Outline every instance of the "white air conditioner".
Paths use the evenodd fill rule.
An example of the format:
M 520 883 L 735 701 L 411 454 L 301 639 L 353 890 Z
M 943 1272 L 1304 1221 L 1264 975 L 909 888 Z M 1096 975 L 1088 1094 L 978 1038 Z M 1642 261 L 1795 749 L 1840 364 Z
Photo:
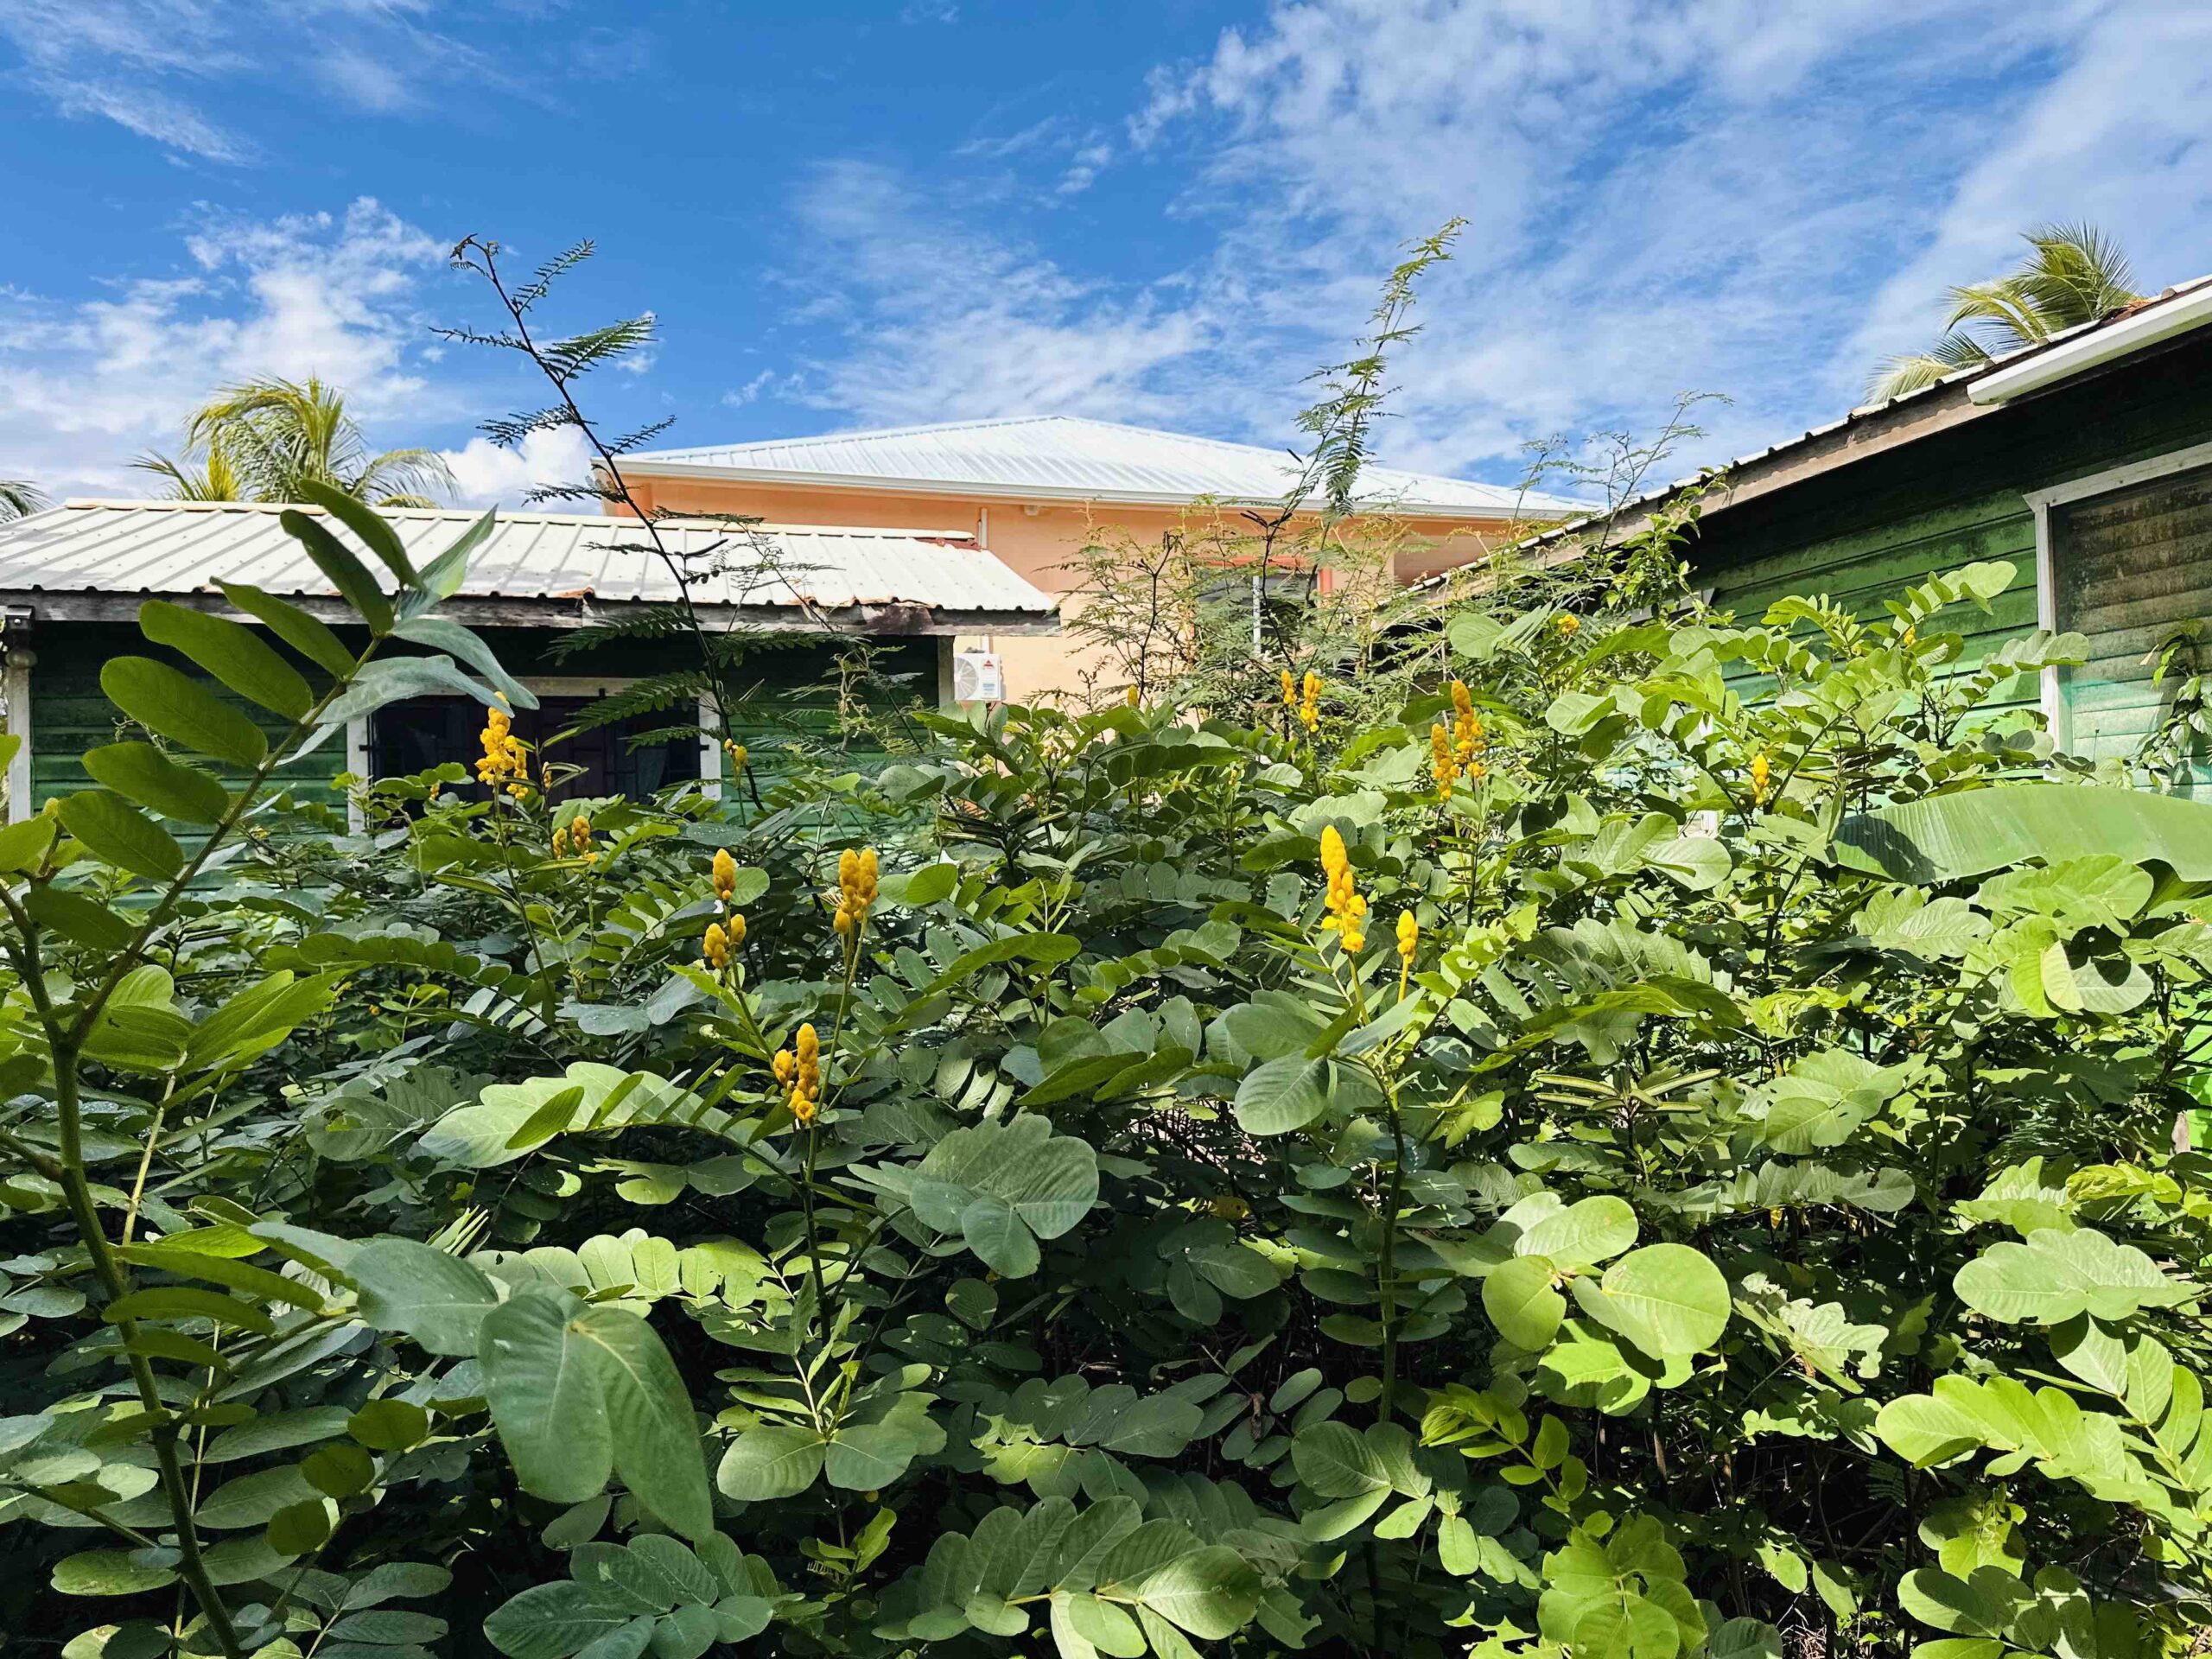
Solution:
M 994 652 L 962 652 L 955 654 L 953 668 L 953 694 L 956 701 L 995 702 L 1004 701 L 1003 678 L 1000 659 Z

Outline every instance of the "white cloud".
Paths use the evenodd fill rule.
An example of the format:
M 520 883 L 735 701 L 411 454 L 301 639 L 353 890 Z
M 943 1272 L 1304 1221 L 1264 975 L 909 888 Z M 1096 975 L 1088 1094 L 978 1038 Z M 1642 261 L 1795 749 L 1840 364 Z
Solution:
M 846 273 L 843 286 L 808 307 L 812 317 L 839 323 L 849 345 L 843 355 L 812 365 L 804 400 L 869 422 L 893 423 L 1036 412 L 1090 413 L 1133 420 L 1164 416 L 1178 406 L 1166 384 L 1211 338 L 1211 322 L 1171 296 L 1147 291 L 1126 293 L 1076 277 L 1027 247 L 962 226 L 956 200 L 931 198 L 926 185 L 878 164 L 849 161 L 818 168 L 802 197 L 802 219 L 829 267 Z
M 1257 25 L 1224 30 L 1204 59 L 1155 71 L 1128 130 L 1155 164 L 1188 159 L 1199 171 L 1178 213 L 1220 226 L 1217 245 L 1192 273 L 1191 311 L 1217 321 L 1221 347 L 1184 404 L 1197 423 L 1278 437 L 1301 397 L 1295 375 L 1357 332 L 1395 245 L 1459 214 L 1470 220 L 1453 264 L 1430 275 L 1416 315 L 1425 330 L 1395 365 L 1397 418 L 1380 435 L 1390 460 L 1427 469 L 1510 478 L 1521 442 L 1556 430 L 1652 423 L 1683 387 L 1730 391 L 1735 408 L 1709 412 L 1712 455 L 1751 449 L 1842 412 L 1879 355 L 1925 335 L 1940 289 L 2006 261 L 2015 232 L 2039 219 L 2092 217 L 2137 250 L 2144 276 L 2163 283 L 2212 265 L 2202 230 L 2212 187 L 2212 22 L 2179 0 L 1934 0 L 1908 10 L 1882 0 L 1277 0 Z
M 470 440 L 462 448 L 442 452 L 454 478 L 453 497 L 457 505 L 522 508 L 533 490 L 543 486 L 575 485 L 589 480 L 592 452 L 582 434 L 569 427 L 530 433 L 517 451 L 500 448 L 481 436 Z M 541 510 L 558 512 L 589 511 L 589 503 L 552 502 Z
M 188 264 L 174 273 L 109 281 L 103 297 L 69 304 L 15 290 L 0 292 L 0 453 L 8 473 L 37 478 L 51 493 L 145 493 L 149 482 L 127 465 L 146 448 L 174 449 L 184 416 L 216 386 L 260 375 L 320 376 L 346 391 L 352 410 L 386 445 L 419 442 L 425 429 L 454 423 L 465 412 L 455 388 L 428 379 L 426 320 L 418 310 L 422 279 L 442 267 L 442 244 L 366 198 L 343 213 L 259 220 L 210 217 L 187 240 Z

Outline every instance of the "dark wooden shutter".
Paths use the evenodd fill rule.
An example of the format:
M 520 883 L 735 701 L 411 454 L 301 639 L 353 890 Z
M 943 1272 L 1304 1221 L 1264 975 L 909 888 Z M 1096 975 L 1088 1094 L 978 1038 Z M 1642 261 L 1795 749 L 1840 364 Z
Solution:
M 2051 508 L 2050 526 L 2058 627 L 2088 636 L 2088 662 L 2064 677 L 2069 744 L 2075 752 L 2096 759 L 2128 755 L 2158 722 L 2164 698 L 2171 689 L 2152 685 L 2156 653 L 2182 626 L 2212 617 L 2212 467 L 2171 476 Z M 2212 640 L 2208 640 L 2207 666 L 2212 666 Z

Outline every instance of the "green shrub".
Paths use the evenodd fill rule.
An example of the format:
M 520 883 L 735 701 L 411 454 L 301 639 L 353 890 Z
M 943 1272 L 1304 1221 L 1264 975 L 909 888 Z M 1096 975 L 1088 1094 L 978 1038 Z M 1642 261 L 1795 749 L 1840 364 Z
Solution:
M 2044 639 L 1971 672 L 1943 613 L 2005 587 L 1988 565 L 1904 594 L 1873 625 L 1791 601 L 1762 620 L 1490 602 L 1441 620 L 1458 679 L 1355 724 L 1321 663 L 1261 664 L 1233 699 L 929 717 L 937 746 L 869 778 L 796 773 L 739 823 L 698 800 L 548 804 L 529 774 L 379 785 L 373 833 L 353 840 L 221 790 L 191 755 L 270 770 L 337 721 L 465 671 L 380 654 L 442 587 L 359 524 L 399 585 L 361 659 L 277 600 L 253 605 L 299 667 L 225 623 L 178 639 L 210 673 L 297 723 L 266 755 L 237 756 L 219 704 L 115 671 L 111 690 L 152 740 L 92 766 L 105 785 L 5 833 L 5 1371 L 0 1483 L 16 1628 L 79 1659 L 187 1653 L 694 1659 L 713 1648 L 798 1654 L 1568 1654 L 1584 1659 L 1919 1648 L 1924 1659 L 2176 1655 L 2202 1643 L 2212 1497 L 2202 1297 L 2212 1171 L 2188 1142 L 2212 938 L 2207 808 L 2053 781 L 2033 722 L 1976 710 L 2067 645 Z M 374 594 L 354 553 L 315 542 L 343 592 Z M 188 856 L 162 817 L 207 835 Z

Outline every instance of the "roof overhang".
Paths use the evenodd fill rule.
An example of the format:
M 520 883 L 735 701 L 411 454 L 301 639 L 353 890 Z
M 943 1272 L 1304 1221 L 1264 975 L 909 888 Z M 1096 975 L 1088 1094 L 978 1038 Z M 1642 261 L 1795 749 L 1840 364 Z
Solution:
M 1968 396 L 1976 405 L 2000 405 L 2179 336 L 2212 321 L 2212 283 L 2065 340 L 2016 364 L 1995 368 L 1968 383 Z

